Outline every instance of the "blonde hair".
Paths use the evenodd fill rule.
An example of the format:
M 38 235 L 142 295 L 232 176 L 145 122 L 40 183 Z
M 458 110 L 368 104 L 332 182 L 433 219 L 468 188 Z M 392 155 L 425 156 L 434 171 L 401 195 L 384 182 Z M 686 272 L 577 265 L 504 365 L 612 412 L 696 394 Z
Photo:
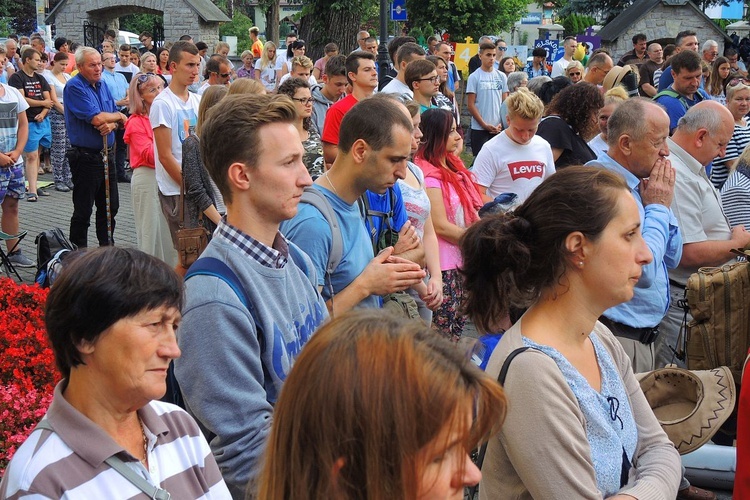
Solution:
M 147 115 L 146 104 L 141 95 L 141 87 L 152 81 L 163 84 L 161 77 L 155 74 L 149 74 L 140 72 L 132 76 L 128 89 L 128 97 L 129 103 L 128 110 L 131 115 Z M 141 76 L 147 76 L 149 80 L 139 85 L 139 80 Z
M 494 379 L 483 372 L 449 342 L 418 321 L 409 321 L 375 311 L 356 311 L 339 316 L 316 332 L 296 360 L 274 409 L 274 418 L 260 476 L 258 497 L 267 500 L 290 500 L 330 498 L 345 499 L 366 498 L 376 500 L 416 498 L 420 478 L 427 464 L 451 444 L 435 441 L 444 429 L 458 432 L 466 454 L 499 430 L 506 412 L 506 400 L 502 388 Z M 473 417 L 473 423 L 468 424 L 466 416 Z
M 512 118 L 519 118 L 529 120 L 536 120 L 542 117 L 544 110 L 544 104 L 538 96 L 524 87 L 520 87 L 506 99 L 508 116 Z
M 275 52 L 273 58 L 269 58 L 268 51 L 270 48 L 277 49 L 276 45 L 271 41 L 267 41 L 264 45 L 262 51 L 260 65 L 260 69 L 263 70 L 271 65 L 275 68 L 278 52 Z
M 581 71 L 581 76 L 583 77 L 584 72 L 584 68 L 583 64 L 579 61 L 578 60 L 574 60 L 569 63 L 565 71 L 566 78 L 568 76 L 570 71 L 577 68 Z
M 626 89 L 621 85 L 618 85 L 605 92 L 604 96 L 604 105 L 613 104 L 618 104 L 628 99 L 629 97 Z
M 306 56 L 297 56 L 291 59 L 291 66 L 293 71 L 294 66 L 300 66 L 306 69 L 310 69 L 313 68 L 313 63 L 311 59 Z
M 230 84 L 228 93 L 229 95 L 244 94 L 265 94 L 266 90 L 262 83 L 254 79 L 248 78 L 238 78 Z

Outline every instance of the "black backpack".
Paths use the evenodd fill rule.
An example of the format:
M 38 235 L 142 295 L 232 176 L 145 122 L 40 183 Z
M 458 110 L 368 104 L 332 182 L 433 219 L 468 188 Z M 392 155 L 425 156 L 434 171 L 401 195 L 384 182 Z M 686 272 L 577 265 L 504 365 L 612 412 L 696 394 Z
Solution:
M 63 266 L 63 262 L 77 247 L 68 239 L 60 228 L 52 228 L 38 234 L 35 240 L 37 247 L 37 272 L 35 278 L 35 282 L 44 288 L 51 286 L 61 270 Z

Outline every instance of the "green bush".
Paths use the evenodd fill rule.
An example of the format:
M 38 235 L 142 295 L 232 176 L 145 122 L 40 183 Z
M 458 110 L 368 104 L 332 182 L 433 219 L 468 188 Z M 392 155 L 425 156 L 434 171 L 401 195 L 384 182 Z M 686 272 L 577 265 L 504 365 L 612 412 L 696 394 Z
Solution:
M 231 22 L 222 24 L 220 27 L 220 36 L 237 36 L 237 54 L 240 55 L 243 51 L 251 49 L 251 42 L 249 37 L 248 30 L 254 25 L 252 20 L 246 15 L 240 12 L 235 12 Z

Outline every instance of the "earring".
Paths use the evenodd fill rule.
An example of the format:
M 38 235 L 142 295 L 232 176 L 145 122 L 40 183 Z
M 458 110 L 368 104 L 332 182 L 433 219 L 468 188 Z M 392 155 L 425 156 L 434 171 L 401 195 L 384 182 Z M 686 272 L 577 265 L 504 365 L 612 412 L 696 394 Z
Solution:
M 583 261 L 579 261 L 578 263 L 579 267 L 581 267 L 585 264 L 584 263 Z

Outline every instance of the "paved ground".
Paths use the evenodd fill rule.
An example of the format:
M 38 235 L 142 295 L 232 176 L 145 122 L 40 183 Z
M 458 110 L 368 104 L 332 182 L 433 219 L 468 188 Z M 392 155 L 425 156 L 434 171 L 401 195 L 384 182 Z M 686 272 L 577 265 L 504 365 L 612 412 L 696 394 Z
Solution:
M 70 219 L 72 212 L 72 192 L 64 193 L 56 191 L 53 186 L 45 190 L 51 195 L 46 197 L 39 197 L 38 202 L 28 202 L 22 199 L 19 204 L 20 229 L 28 231 L 27 235 L 21 243 L 23 253 L 36 262 L 36 246 L 34 240 L 40 232 L 57 226 L 68 236 L 70 227 Z M 114 235 L 116 244 L 120 246 L 131 247 L 137 246 L 130 192 L 130 184 L 119 183 L 120 205 L 119 212 L 116 217 L 116 227 Z M 36 268 L 24 269 L 17 268 L 24 282 L 32 283 L 36 272 Z M 89 231 L 89 245 L 94 246 L 98 244 L 96 238 L 94 228 L 94 216 Z M 39 175 L 39 181 L 52 181 L 52 174 Z

